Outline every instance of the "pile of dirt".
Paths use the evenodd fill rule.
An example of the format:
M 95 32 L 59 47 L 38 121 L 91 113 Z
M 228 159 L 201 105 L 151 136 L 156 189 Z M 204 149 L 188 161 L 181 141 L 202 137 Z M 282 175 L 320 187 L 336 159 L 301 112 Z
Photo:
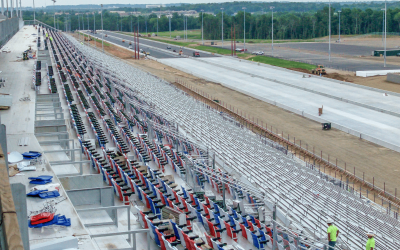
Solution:
M 353 82 L 350 78 L 337 73 L 329 73 L 324 76 L 325 77 L 337 80 L 349 82 Z

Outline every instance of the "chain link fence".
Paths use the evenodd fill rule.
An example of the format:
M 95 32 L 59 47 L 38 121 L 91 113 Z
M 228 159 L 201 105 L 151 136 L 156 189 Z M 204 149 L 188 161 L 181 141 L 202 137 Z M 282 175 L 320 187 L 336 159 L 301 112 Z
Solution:
M 5 19 L 0 21 L 0 49 L 11 39 L 13 35 L 17 33 L 19 29 L 19 19 L 18 17 L 14 17 L 14 18 Z

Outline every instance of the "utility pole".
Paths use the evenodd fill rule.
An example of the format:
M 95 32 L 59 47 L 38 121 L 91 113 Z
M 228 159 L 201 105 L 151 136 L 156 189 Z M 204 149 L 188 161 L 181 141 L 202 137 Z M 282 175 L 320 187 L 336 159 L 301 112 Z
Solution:
M 272 14 L 272 29 L 271 27 L 272 31 L 271 29 L 272 39 L 272 57 L 274 55 L 273 42 L 273 36 L 274 38 L 273 34 L 274 36 L 273 21 L 273 9 L 276 7 L 272 6 L 270 7 Z
M 341 10 L 338 11 L 339 15 L 339 44 L 341 42 L 340 33 L 341 29 L 340 31 L 340 24 L 341 20 L 340 17 Z
M 224 36 L 223 29 L 223 12 L 224 8 L 221 8 L 222 12 L 222 34 L 221 32 L 222 40 L 222 49 L 223 47 L 223 40 Z
M 103 43 L 104 37 L 103 20 L 102 16 L 103 10 L 103 4 L 101 4 L 101 21 L 102 35 L 102 50 L 104 54 L 104 47 Z
M 201 30 L 202 36 L 202 45 L 204 45 L 204 41 L 203 32 L 204 34 L 203 25 L 203 14 L 204 10 L 201 10 L 202 14 L 202 26 Z
M 244 10 L 244 53 L 246 51 L 245 46 L 245 19 L 246 21 L 245 17 L 245 13 L 246 7 L 241 8 Z

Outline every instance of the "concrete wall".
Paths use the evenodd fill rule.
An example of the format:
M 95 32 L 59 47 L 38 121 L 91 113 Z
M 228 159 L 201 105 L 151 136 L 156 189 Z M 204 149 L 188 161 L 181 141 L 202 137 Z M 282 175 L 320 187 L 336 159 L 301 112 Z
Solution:
M 386 80 L 390 82 L 400 84 L 400 74 L 387 74 L 387 78 Z
M 20 27 L 19 20 L 18 16 L 13 18 L 5 19 L 4 20 L 0 20 L 0 47 L 1 49 L 4 45 L 6 43 L 10 40 L 15 33 L 19 31 Z

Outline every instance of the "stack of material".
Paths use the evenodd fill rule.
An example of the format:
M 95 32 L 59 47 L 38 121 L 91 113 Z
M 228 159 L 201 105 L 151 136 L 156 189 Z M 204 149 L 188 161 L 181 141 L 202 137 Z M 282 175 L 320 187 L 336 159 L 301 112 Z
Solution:
M 11 107 L 12 103 L 12 96 L 8 94 L 4 94 L 0 93 L 0 110 L 7 110 Z

